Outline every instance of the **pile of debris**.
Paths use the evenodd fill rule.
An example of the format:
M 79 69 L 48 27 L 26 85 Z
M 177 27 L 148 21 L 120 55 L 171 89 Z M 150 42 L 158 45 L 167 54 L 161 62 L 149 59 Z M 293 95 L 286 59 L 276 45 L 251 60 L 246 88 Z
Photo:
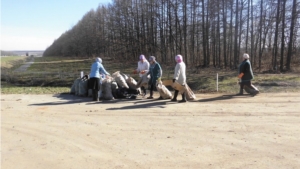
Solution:
M 138 86 L 136 81 L 131 77 L 118 71 L 114 73 L 111 76 L 104 78 L 101 76 L 99 80 L 101 85 L 99 93 L 99 98 L 105 100 L 111 100 L 119 98 L 129 98 L 134 99 L 139 95 L 141 94 L 141 90 Z M 81 78 L 76 79 L 73 84 L 71 88 L 70 93 L 78 96 L 87 97 L 92 97 L 92 89 L 88 89 L 89 77 L 86 75 Z

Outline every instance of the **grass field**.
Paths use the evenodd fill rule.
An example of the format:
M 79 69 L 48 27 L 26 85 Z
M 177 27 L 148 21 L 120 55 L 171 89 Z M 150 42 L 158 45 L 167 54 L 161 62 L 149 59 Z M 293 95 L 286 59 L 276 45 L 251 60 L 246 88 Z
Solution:
M 64 93 L 68 93 L 75 79 L 79 77 L 82 70 L 85 74 L 89 73 L 91 65 L 95 59 L 89 58 L 38 57 L 34 58 L 34 64 L 31 65 L 26 72 L 14 72 L 13 70 L 20 66 L 27 59 L 23 57 L 4 57 L 1 61 L 1 93 L 4 94 L 16 93 L 21 94 L 41 94 Z M 187 69 L 187 80 L 188 84 L 195 93 L 213 93 L 218 92 L 223 93 L 237 93 L 238 89 L 237 80 L 237 70 L 226 70 L 210 68 L 203 68 L 198 74 L 192 69 Z M 254 73 L 255 77 L 253 84 L 257 86 L 262 92 L 293 92 L 300 91 L 300 75 L 295 73 L 275 74 L 262 74 Z M 131 74 L 137 66 L 137 62 L 120 63 L 103 57 L 103 64 L 107 71 L 112 73 L 119 71 L 133 77 L 137 80 L 139 76 Z M 161 65 L 163 70 L 163 75 L 162 80 L 167 79 L 172 79 L 174 66 Z M 218 90 L 217 92 L 216 78 L 218 73 Z
M 14 69 L 14 67 L 16 67 L 25 62 L 28 57 L 20 56 L 8 56 L 6 57 L 1 57 L 1 69 L 10 69 L 10 68 Z

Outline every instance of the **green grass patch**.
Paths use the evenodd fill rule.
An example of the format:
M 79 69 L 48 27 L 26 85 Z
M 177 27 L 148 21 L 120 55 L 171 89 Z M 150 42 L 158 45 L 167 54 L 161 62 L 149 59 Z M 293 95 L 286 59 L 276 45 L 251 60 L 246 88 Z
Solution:
M 30 86 L 17 86 L 12 84 L 4 83 L 2 81 L 1 86 L 1 94 L 55 94 L 64 93 L 68 93 L 70 92 L 70 88 L 68 87 L 54 87 L 56 86 L 50 87 Z
M 1 69 L 7 69 L 16 67 L 25 62 L 25 60 L 29 57 L 19 56 L 8 56 L 6 57 L 1 57 Z

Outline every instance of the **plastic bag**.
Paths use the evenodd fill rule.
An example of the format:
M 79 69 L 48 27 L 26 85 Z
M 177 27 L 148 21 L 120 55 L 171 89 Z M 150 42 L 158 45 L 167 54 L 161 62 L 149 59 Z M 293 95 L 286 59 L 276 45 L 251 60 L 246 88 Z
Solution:
M 70 90 L 70 94 L 75 94 L 76 90 L 75 89 L 75 84 L 77 80 L 78 79 L 74 80 L 73 84 L 72 85 Z
M 114 99 L 113 94 L 112 96 L 112 91 L 111 86 L 112 82 L 111 78 L 107 78 L 103 80 L 102 83 L 102 91 L 101 98 L 105 100 L 110 100 Z
M 87 87 L 88 83 L 88 80 L 84 79 L 80 79 L 78 86 L 79 85 L 78 91 L 79 89 L 78 94 L 80 96 L 87 96 L 88 92 L 88 85 Z
M 127 88 L 128 90 L 129 87 L 126 82 L 125 78 L 120 74 L 120 71 L 118 71 L 114 73 L 113 72 L 112 76 L 117 83 L 121 88 Z
M 196 98 L 195 94 L 193 92 L 187 84 L 186 84 L 184 88 L 185 88 L 185 93 L 187 101 L 188 100 L 195 100 Z
M 166 88 L 167 87 L 163 85 L 161 81 L 160 80 L 157 84 L 157 89 L 160 95 L 163 99 L 171 99 L 172 97 L 172 93 Z
M 75 95 L 79 95 L 79 84 L 81 80 L 81 78 L 79 78 L 75 80 L 74 83 Z
M 137 83 L 132 77 L 128 77 L 126 81 L 130 89 L 137 89 L 138 87 L 137 88 Z

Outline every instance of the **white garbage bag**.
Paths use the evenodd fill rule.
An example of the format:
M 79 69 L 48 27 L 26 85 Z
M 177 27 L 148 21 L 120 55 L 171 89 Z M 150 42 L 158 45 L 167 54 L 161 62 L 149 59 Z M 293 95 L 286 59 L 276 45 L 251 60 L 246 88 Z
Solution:
M 81 96 L 87 96 L 88 90 L 88 85 L 87 87 L 88 83 L 88 80 L 84 79 L 81 79 L 79 82 L 79 88 L 78 95 Z
M 102 91 L 101 98 L 105 100 L 113 100 L 114 98 L 112 94 L 112 90 L 111 85 L 112 87 L 111 83 L 112 85 L 112 80 L 111 78 L 107 78 L 103 80 L 102 83 Z
M 160 80 L 157 84 L 157 89 L 160 95 L 163 99 L 171 99 L 172 97 L 172 93 L 167 89 L 165 85 L 164 86 Z
M 136 80 L 131 77 L 128 77 L 126 81 L 130 89 L 137 89 L 138 87 L 137 86 L 137 82 L 135 81 Z
M 121 88 L 127 88 L 128 90 L 129 87 L 126 82 L 125 78 L 120 74 L 120 71 L 118 71 L 114 73 L 113 72 L 112 76 L 117 83 Z

